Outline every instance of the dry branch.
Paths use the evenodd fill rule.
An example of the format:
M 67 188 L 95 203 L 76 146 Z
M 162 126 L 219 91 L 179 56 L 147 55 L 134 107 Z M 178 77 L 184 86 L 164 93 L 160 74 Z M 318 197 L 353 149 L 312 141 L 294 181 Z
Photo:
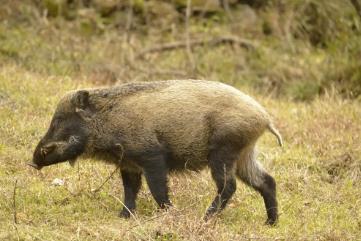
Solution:
M 119 168 L 120 170 L 120 166 L 118 164 L 114 170 L 103 182 L 99 187 L 93 190 L 90 190 L 94 193 L 96 193 L 100 191 L 103 187 L 114 175 L 118 170 Z
M 197 46 L 202 46 L 207 45 L 214 46 L 222 44 L 236 44 L 244 48 L 249 49 L 255 49 L 257 44 L 250 40 L 233 36 L 221 36 L 223 37 L 219 37 L 212 39 L 207 39 L 191 40 L 190 39 L 188 44 L 192 46 L 192 47 Z M 139 53 L 135 56 L 135 59 L 140 58 L 150 53 L 159 52 L 161 52 L 173 50 L 181 48 L 187 48 L 187 43 L 186 43 L 182 41 L 175 41 L 177 42 L 173 42 L 154 46 L 144 50 Z
M 114 170 L 102 184 L 97 188 L 91 191 L 94 193 L 95 193 L 99 192 L 102 188 L 114 175 L 120 168 L 120 166 L 124 156 L 124 147 L 120 144 L 115 145 L 120 149 L 120 150 L 121 155 L 118 161 L 119 162 L 115 169 Z

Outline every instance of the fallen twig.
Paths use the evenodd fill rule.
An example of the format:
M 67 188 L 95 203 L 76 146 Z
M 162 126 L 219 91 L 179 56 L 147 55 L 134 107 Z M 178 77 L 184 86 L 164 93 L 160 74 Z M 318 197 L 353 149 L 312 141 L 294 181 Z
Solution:
M 209 45 L 213 46 L 223 44 L 236 44 L 247 49 L 255 49 L 257 44 L 250 40 L 233 36 L 221 36 L 223 37 L 219 37 L 212 39 L 207 39 L 189 40 L 189 42 L 179 41 L 163 44 L 154 46 L 146 49 L 142 51 L 135 56 L 135 59 L 140 58 L 150 53 L 168 51 L 181 48 L 187 48 L 187 44 L 191 45 L 192 47 L 197 46 Z
M 95 193 L 99 192 L 102 188 L 113 176 L 118 170 L 120 168 L 119 164 L 114 170 L 101 185 L 97 188 L 93 190 L 90 190 L 94 193 Z
M 115 145 L 120 148 L 121 155 L 119 159 L 119 163 L 115 169 L 114 170 L 102 184 L 97 188 L 91 191 L 94 193 L 96 193 L 102 189 L 102 188 L 113 176 L 120 168 L 121 163 L 123 159 L 124 153 L 124 149 L 122 145 L 120 144 Z
M 13 195 L 13 211 L 14 223 L 17 224 L 18 224 L 17 216 L 16 205 L 16 194 L 17 184 L 18 180 L 16 179 L 15 181 Z

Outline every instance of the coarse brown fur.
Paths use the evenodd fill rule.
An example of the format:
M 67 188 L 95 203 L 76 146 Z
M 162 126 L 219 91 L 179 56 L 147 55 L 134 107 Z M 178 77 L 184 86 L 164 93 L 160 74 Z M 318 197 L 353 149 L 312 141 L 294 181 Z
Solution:
M 254 147 L 258 138 L 267 130 L 276 136 L 280 145 L 282 145 L 281 137 L 264 108 L 249 96 L 230 86 L 217 82 L 194 80 L 172 80 L 165 81 L 124 84 L 116 87 L 83 90 L 70 92 L 59 102 L 53 121 L 58 116 L 76 114 L 80 119 L 79 134 L 58 135 L 66 136 L 65 143 L 70 137 L 84 144 L 78 144 L 76 154 L 95 156 L 109 162 L 113 162 L 121 167 L 127 209 L 122 210 L 122 216 L 129 216 L 129 210 L 135 210 L 135 199 L 141 183 L 141 175 L 143 174 L 156 201 L 162 208 L 170 205 L 167 187 L 167 172 L 182 169 L 198 170 L 209 165 L 219 193 L 207 211 L 206 218 L 224 208 L 235 191 L 235 174 L 247 184 L 255 188 L 264 198 L 268 216 L 268 223 L 273 224 L 277 219 L 276 189 L 274 179 L 266 173 L 255 158 Z M 43 155 L 39 154 L 50 138 L 54 142 L 54 135 L 50 130 L 39 144 L 34 154 L 34 166 L 40 167 L 63 161 L 66 157 L 45 161 L 47 152 Z M 63 144 L 63 149 L 67 148 L 69 144 Z

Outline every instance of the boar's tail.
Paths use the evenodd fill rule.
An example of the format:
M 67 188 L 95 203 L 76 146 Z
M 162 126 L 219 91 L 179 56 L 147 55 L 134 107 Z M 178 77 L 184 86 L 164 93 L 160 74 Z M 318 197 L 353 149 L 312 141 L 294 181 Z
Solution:
M 275 135 L 278 141 L 278 143 L 281 147 L 283 146 L 283 142 L 282 137 L 279 132 L 273 125 L 271 122 L 267 127 L 268 130 L 274 135 Z

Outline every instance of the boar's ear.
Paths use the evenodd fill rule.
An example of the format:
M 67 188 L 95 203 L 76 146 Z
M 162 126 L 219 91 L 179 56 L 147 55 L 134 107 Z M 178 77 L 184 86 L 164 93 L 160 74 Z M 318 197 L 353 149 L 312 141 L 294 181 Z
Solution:
M 75 95 L 73 101 L 74 107 L 75 105 L 75 110 L 79 115 L 81 117 L 85 120 L 90 120 L 92 115 L 90 109 L 88 108 L 89 106 L 89 92 L 85 90 L 79 90 Z
M 73 102 L 76 108 L 79 109 L 85 109 L 89 104 L 89 92 L 85 90 L 81 90 L 77 91 L 74 97 Z

